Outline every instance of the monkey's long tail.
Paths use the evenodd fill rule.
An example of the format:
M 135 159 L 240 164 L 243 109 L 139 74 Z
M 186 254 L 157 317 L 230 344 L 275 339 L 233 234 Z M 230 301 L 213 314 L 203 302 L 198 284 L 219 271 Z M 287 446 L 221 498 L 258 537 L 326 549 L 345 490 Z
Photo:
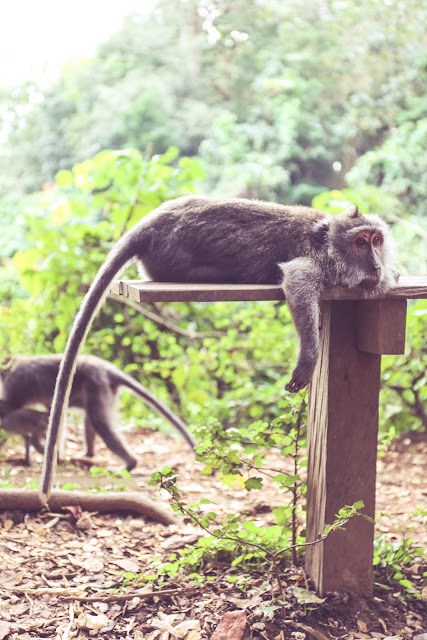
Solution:
M 155 396 L 142 385 L 130 376 L 121 371 L 116 372 L 117 380 L 121 385 L 125 386 L 144 401 L 148 405 L 165 418 L 181 433 L 192 449 L 197 445 L 197 442 L 189 432 L 185 423 L 163 403 L 160 399 Z
M 78 355 L 93 321 L 108 291 L 109 287 L 117 275 L 124 267 L 141 249 L 145 234 L 141 224 L 136 226 L 121 238 L 109 254 L 100 269 L 82 303 L 71 330 L 57 376 L 46 439 L 44 461 L 40 481 L 40 496 L 42 503 L 46 504 L 51 488 L 57 460 L 58 439 L 68 405 L 71 388 L 77 362 Z

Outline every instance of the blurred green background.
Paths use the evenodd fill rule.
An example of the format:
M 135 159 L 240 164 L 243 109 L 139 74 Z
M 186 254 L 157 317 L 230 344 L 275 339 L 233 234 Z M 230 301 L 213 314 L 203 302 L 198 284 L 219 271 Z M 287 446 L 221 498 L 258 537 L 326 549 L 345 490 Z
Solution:
M 111 246 L 125 230 L 162 201 L 192 192 L 221 196 L 237 196 L 311 205 L 335 213 L 354 201 L 365 212 L 379 213 L 391 224 L 399 253 L 400 273 L 425 274 L 427 255 L 427 92 L 426 3 L 365 0 L 355 3 L 349 0 L 158 0 L 148 12 L 130 15 L 88 56 L 70 59 L 56 72 L 0 81 L 0 354 L 62 352 L 71 323 L 84 293 Z M 283 385 L 296 358 L 296 338 L 286 305 L 277 303 L 160 304 L 144 306 L 150 317 L 112 298 L 103 306 L 84 349 L 115 362 L 176 408 L 191 425 L 198 426 L 218 418 L 225 426 L 239 426 L 258 419 L 270 420 L 280 414 Z M 425 301 L 409 305 L 407 355 L 383 358 L 381 429 L 386 435 L 427 428 L 426 354 L 427 306 Z M 129 398 L 124 403 L 136 424 L 148 418 L 153 426 L 160 420 Z

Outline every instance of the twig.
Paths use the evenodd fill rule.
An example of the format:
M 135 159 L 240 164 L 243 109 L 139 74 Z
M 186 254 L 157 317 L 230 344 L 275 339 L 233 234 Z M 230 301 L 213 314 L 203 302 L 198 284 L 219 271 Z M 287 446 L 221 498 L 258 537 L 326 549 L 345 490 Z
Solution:
M 91 603 L 96 602 L 104 602 L 106 603 L 118 601 L 127 601 L 136 598 L 147 599 L 151 597 L 170 597 L 174 595 L 192 595 L 201 591 L 190 587 L 189 589 L 171 589 L 155 592 L 157 591 L 150 592 L 138 591 L 128 594 L 118 594 L 106 596 L 89 596 L 85 597 L 81 596 L 66 596 L 62 598 L 65 601 L 77 600 L 80 602 L 87 602 Z
M 295 449 L 294 454 L 294 476 L 298 476 L 299 464 L 298 456 L 299 452 L 299 443 L 302 421 L 303 415 L 305 408 L 305 399 L 302 403 L 298 413 L 296 424 Z M 298 496 L 298 489 L 300 485 L 294 484 L 292 490 L 292 541 L 293 545 L 297 544 L 296 543 L 297 516 Z M 295 545 L 292 551 L 292 561 L 295 566 L 296 564 L 296 549 Z
M 408 407 L 419 420 L 420 420 L 423 425 L 425 430 L 427 431 L 427 414 L 425 410 L 422 402 L 420 398 L 418 390 L 411 388 L 407 388 L 400 386 L 392 386 L 391 384 L 390 388 L 396 392 L 399 396 L 404 405 Z M 412 402 L 405 397 L 404 392 L 409 391 L 413 393 L 414 398 L 414 402 Z M 414 386 L 424 374 L 424 373 L 419 376 L 417 376 L 413 382 Z
M 169 330 L 192 340 L 214 337 L 219 338 L 226 336 L 226 332 L 215 331 L 205 332 L 189 331 L 180 327 L 174 323 L 159 315 L 146 309 L 144 306 L 135 301 L 124 296 L 109 293 L 107 298 L 113 301 L 125 304 L 145 317 Z
M 147 599 L 151 597 L 170 597 L 174 595 L 191 595 L 195 593 L 199 593 L 201 589 L 192 588 L 182 589 L 167 589 L 160 591 L 154 591 L 150 592 L 142 591 L 137 591 L 127 594 L 113 594 L 105 596 L 101 595 L 90 596 L 74 595 L 70 595 L 70 589 L 60 588 L 49 588 L 29 589 L 19 588 L 3 588 L 0 590 L 9 593 L 14 593 L 31 594 L 34 596 L 49 595 L 58 597 L 65 601 L 94 602 L 103 602 L 126 601 L 131 600 L 136 597 L 143 599 Z M 79 588 L 79 593 L 83 590 Z
M 427 240 L 427 233 L 423 230 L 421 226 L 411 220 L 407 220 L 398 216 L 398 215 L 393 213 L 389 211 L 387 216 L 396 222 L 396 223 L 404 225 L 414 230 L 419 236 L 425 240 Z
M 69 611 L 69 622 L 65 628 L 62 636 L 62 640 L 67 640 L 69 639 L 69 635 L 74 621 L 74 609 L 72 601 L 70 604 Z

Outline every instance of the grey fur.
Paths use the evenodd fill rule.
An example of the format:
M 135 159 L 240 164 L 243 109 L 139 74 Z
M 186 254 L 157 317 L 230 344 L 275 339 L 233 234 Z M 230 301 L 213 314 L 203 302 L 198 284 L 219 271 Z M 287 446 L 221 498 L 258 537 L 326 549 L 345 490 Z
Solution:
M 282 284 L 300 339 L 298 362 L 285 389 L 294 393 L 309 383 L 317 359 L 319 339 L 318 331 L 319 298 L 323 288 L 338 285 L 360 288 L 365 295 L 375 295 L 386 290 L 394 282 L 391 245 L 386 224 L 375 216 L 363 216 L 355 206 L 337 217 L 306 207 L 289 207 L 276 204 L 242 199 L 217 199 L 199 196 L 190 196 L 166 202 L 146 216 L 119 240 L 100 269 L 77 315 L 69 338 L 56 385 L 47 438 L 47 450 L 41 483 L 43 500 L 48 496 L 54 467 L 52 448 L 56 447 L 74 373 L 76 358 L 94 317 L 111 283 L 128 261 L 135 258 L 139 261 L 143 275 L 153 280 L 168 282 L 269 283 Z M 379 248 L 370 243 L 365 248 L 353 246 L 353 228 L 364 230 L 372 239 L 377 232 L 384 240 Z
M 84 410 L 86 450 L 83 454 L 91 458 L 94 454 L 94 444 L 95 434 L 99 435 L 113 452 L 122 458 L 128 470 L 134 469 L 138 460 L 116 428 L 116 408 L 119 389 L 124 387 L 139 397 L 149 406 L 169 421 L 183 436 L 192 448 L 196 444 L 183 421 L 142 385 L 110 363 L 96 356 L 79 356 L 70 397 L 70 405 Z M 44 452 L 39 438 L 46 432 L 48 413 L 34 410 L 28 406 L 37 404 L 49 410 L 62 357 L 61 354 L 34 356 L 18 356 L 9 360 L 0 372 L 0 379 L 2 383 L 2 398 L 0 402 L 0 427 L 28 437 L 26 445 L 32 444 L 39 451 Z M 25 453 L 29 463 L 29 453 Z
M 30 449 L 32 445 L 39 453 L 44 453 L 44 446 L 40 440 L 45 434 L 47 430 L 49 415 L 47 411 L 40 411 L 29 408 L 22 408 L 11 411 L 2 419 L 0 425 L 6 432 L 19 435 L 23 437 L 25 442 L 25 464 L 30 465 Z

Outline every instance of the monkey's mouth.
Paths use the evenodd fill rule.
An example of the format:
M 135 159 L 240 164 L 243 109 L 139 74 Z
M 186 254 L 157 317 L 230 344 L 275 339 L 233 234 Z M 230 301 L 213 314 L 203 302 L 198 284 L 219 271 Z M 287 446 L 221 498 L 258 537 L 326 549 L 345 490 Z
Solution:
M 380 295 L 384 294 L 388 288 L 386 283 L 381 279 L 375 279 L 367 279 L 361 282 L 359 286 L 363 293 L 364 297 L 371 298 Z

